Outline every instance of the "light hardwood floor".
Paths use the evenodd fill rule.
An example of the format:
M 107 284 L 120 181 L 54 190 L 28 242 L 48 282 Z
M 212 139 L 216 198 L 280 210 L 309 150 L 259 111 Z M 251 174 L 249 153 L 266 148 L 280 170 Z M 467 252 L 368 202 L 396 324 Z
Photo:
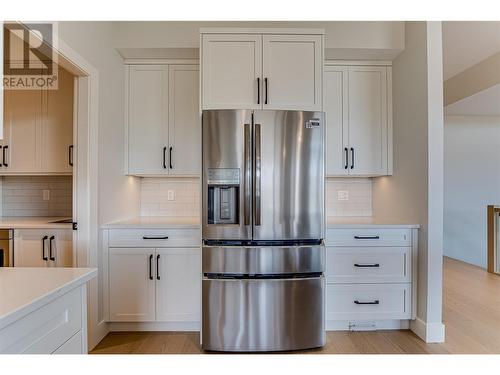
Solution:
M 446 342 L 441 344 L 426 344 L 410 331 L 344 332 L 327 332 L 327 345 L 320 349 L 304 351 L 303 353 L 344 354 L 363 354 L 380 353 L 393 354 L 458 353 L 467 354 L 500 353 L 500 276 L 490 274 L 480 268 L 445 257 L 444 262 L 443 319 L 446 326 Z M 190 354 L 202 352 L 199 346 L 199 333 L 173 332 L 121 332 L 108 334 L 91 353 L 94 354 Z

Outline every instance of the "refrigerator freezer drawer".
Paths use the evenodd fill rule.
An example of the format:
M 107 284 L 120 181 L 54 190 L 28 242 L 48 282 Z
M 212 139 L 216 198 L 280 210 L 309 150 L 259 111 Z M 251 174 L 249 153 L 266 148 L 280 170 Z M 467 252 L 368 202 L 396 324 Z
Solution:
M 203 293 L 202 346 L 204 350 L 249 352 L 260 351 L 286 351 L 320 347 L 325 344 L 324 306 L 324 277 L 311 278 L 281 279 L 241 279 L 235 280 L 203 279 Z
M 316 246 L 298 246 L 284 247 L 280 246 L 258 247 L 214 247 L 206 246 L 202 248 L 202 267 L 203 273 L 226 274 L 244 274 L 257 275 L 304 273 L 322 273 L 325 269 L 325 248 L 321 245 Z

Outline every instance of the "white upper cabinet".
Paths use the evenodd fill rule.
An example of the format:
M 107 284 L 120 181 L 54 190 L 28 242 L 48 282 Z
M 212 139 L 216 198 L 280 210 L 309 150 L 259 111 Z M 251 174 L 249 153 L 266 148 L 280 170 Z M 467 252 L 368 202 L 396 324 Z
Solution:
M 73 114 L 73 98 L 74 76 L 60 67 L 58 79 L 58 88 L 54 90 L 5 90 L 4 95 L 4 139 L 0 141 L 0 175 L 66 175 L 72 173 Z
M 7 174 L 24 173 L 31 174 L 40 171 L 41 167 L 41 151 L 40 146 L 42 119 L 42 91 L 28 90 L 5 90 L 4 95 L 5 102 L 4 123 L 4 138 L 1 142 L 0 157 L 0 174 Z
M 350 174 L 361 175 L 380 175 L 387 174 L 387 101 L 387 84 L 386 67 L 353 66 L 349 68 L 349 126 Z
M 325 89 L 324 94 L 327 129 L 326 145 L 327 153 L 326 170 L 328 176 L 376 176 L 392 174 L 392 123 L 390 79 L 391 73 L 390 67 L 382 66 L 326 66 L 325 71 Z
M 202 56 L 203 76 L 203 109 L 256 109 L 261 108 L 258 89 L 262 84 L 261 80 L 262 64 L 262 35 L 236 34 L 209 34 L 203 36 L 202 45 L 203 52 Z
M 306 30 L 256 29 L 247 29 L 243 30 L 231 29 L 224 31 L 219 30 L 202 32 L 202 49 L 201 53 L 202 71 L 202 109 L 263 109 L 286 110 L 322 110 L 323 37 L 322 32 Z
M 200 152 L 201 144 L 199 108 L 199 74 L 197 65 L 130 65 L 126 67 L 126 98 L 125 131 L 126 137 L 125 174 L 144 176 L 165 176 L 169 175 L 192 176 L 200 175 Z
M 343 125 L 348 123 L 348 87 L 347 83 L 348 71 L 348 67 L 337 66 L 325 68 L 324 77 L 324 107 L 326 111 L 326 175 L 342 175 L 348 173 L 347 159 L 348 155 L 348 127 Z
M 134 174 L 154 175 L 166 173 L 166 160 L 168 141 L 168 67 L 160 65 L 141 65 L 129 67 L 128 85 L 128 174 Z
M 190 65 L 171 65 L 169 68 L 169 128 L 169 175 L 196 175 L 200 173 L 201 167 L 201 133 L 199 113 L 199 71 L 198 66 Z
M 322 36 L 318 35 L 263 35 L 263 77 L 264 81 L 263 94 L 263 109 L 272 109 L 305 110 L 322 110 L 322 71 L 323 67 Z
M 60 68 L 59 73 L 59 81 L 57 90 L 46 90 L 42 100 L 45 116 L 43 116 L 41 145 L 42 161 L 42 171 L 50 173 L 58 173 L 63 172 L 71 175 L 72 170 L 73 148 L 72 150 L 73 138 L 73 112 L 74 78 L 66 71 Z

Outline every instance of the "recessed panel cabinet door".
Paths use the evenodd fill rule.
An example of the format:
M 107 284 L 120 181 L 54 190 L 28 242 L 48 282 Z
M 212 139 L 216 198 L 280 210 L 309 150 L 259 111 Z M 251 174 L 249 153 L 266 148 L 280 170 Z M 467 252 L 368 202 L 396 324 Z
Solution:
M 157 249 L 155 261 L 158 263 L 156 286 L 156 321 L 200 321 L 201 283 L 201 277 L 200 248 L 172 248 L 170 249 Z
M 204 34 L 202 41 L 202 60 L 203 72 L 202 83 L 203 109 L 260 109 L 261 105 L 258 89 L 262 66 L 262 35 L 236 34 Z M 259 86 L 262 90 L 262 81 Z
M 168 158 L 168 169 L 170 175 L 199 175 L 201 168 L 200 164 L 201 154 L 201 123 L 199 113 L 199 71 L 198 66 L 192 65 L 170 65 L 169 70 L 169 142 Z
M 168 142 L 168 66 L 154 65 L 138 65 L 129 67 L 128 88 L 128 109 L 127 113 L 128 119 L 128 174 L 147 175 L 167 174 L 166 158 Z
M 263 42 L 263 109 L 315 110 L 322 110 L 322 73 L 323 60 L 321 35 L 263 35 Z
M 382 175 L 387 174 L 388 155 L 387 138 L 388 125 L 387 120 L 387 67 L 367 66 L 351 66 L 349 70 L 349 149 L 349 167 L 351 175 Z
M 110 321 L 121 322 L 143 322 L 155 320 L 155 306 L 154 249 L 142 248 L 109 248 L 109 299 Z
M 20 229 L 14 231 L 14 267 L 49 267 L 49 238 L 48 234 L 40 230 L 32 229 Z M 42 239 L 47 235 L 46 240 Z
M 4 138 L 0 143 L 3 147 L 0 151 L 0 174 L 19 173 L 36 173 L 40 171 L 41 165 L 41 154 L 40 143 L 42 127 L 42 91 L 28 90 L 4 90 L 4 107 L 5 111 L 4 116 Z
M 349 171 L 348 166 L 348 112 L 347 93 L 348 87 L 347 83 L 348 75 L 348 67 L 334 66 L 324 68 L 324 108 L 326 119 L 326 176 L 347 175 Z
M 42 144 L 41 150 L 42 154 L 42 172 L 51 173 L 72 173 L 72 167 L 70 164 L 70 147 L 73 142 L 73 97 L 74 93 L 73 89 L 74 83 L 73 78 L 65 69 L 59 69 L 59 81 L 57 90 L 44 90 L 42 100 L 43 109 Z

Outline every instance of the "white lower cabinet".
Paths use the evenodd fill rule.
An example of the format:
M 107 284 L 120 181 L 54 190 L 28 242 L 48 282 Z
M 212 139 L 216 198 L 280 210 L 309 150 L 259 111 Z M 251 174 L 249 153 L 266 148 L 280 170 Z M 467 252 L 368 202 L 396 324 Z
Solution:
M 155 250 L 146 248 L 111 248 L 109 251 L 109 293 L 110 321 L 116 321 L 129 322 L 136 321 L 143 322 L 155 320 L 155 282 L 153 266 L 153 261 Z
M 169 230 L 161 230 L 153 236 L 148 230 L 144 230 L 145 235 L 141 236 L 145 243 L 160 244 L 164 247 L 112 247 L 115 238 L 121 238 L 125 235 L 126 229 L 104 231 L 104 237 L 107 242 L 108 266 L 108 284 L 107 293 L 109 304 L 109 322 L 116 323 L 149 323 L 152 329 L 163 330 L 192 330 L 194 326 L 199 327 L 201 306 L 201 256 L 199 247 L 169 247 L 169 241 L 175 244 L 182 238 L 182 230 L 173 229 Z M 185 243 L 199 243 L 199 239 L 189 239 L 193 232 L 189 229 L 185 229 Z M 130 229 L 131 235 L 136 233 L 139 229 Z M 128 325 L 126 329 L 135 329 Z
M 383 228 L 362 226 L 349 228 L 327 228 L 326 284 L 326 327 L 331 330 L 350 330 L 407 328 L 408 321 L 415 318 L 416 306 L 416 271 L 418 248 L 418 228 Z
M 156 321 L 198 321 L 200 317 L 201 273 L 201 264 L 199 248 L 181 248 L 177 249 L 157 249 L 156 256 L 157 260 L 156 301 Z
M 14 229 L 14 267 L 73 267 L 72 229 Z

